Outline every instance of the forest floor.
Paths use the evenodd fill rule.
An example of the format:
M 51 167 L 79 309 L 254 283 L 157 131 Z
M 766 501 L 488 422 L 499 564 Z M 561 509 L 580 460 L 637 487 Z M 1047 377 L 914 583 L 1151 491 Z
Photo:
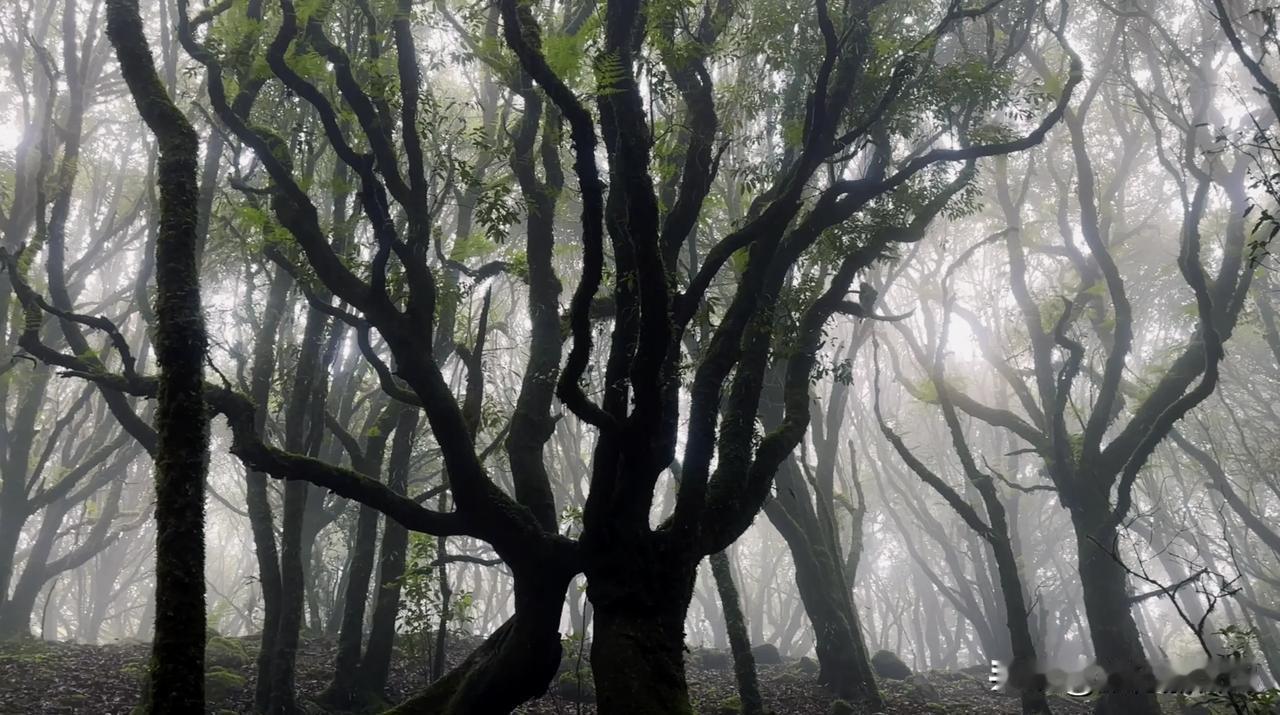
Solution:
M 0 643 L 0 715 L 65 714 L 128 715 L 137 703 L 150 648 L 142 642 L 95 646 L 51 642 L 30 641 L 18 643 Z M 932 671 L 906 681 L 882 680 L 888 714 L 1011 715 L 1020 711 L 1017 698 L 989 691 L 984 673 L 942 672 Z M 207 682 L 208 712 L 223 715 L 252 712 L 254 639 L 219 638 L 209 651 L 211 673 Z M 760 684 L 768 706 L 778 715 L 827 715 L 834 712 L 831 695 L 816 682 L 812 661 L 803 660 L 759 665 Z M 695 708 L 700 715 L 720 715 L 736 711 L 736 689 L 733 673 L 721 657 L 710 658 L 691 656 L 687 672 Z M 326 713 L 310 700 L 326 686 L 332 673 L 334 642 L 328 638 L 305 639 L 298 656 L 297 685 L 306 713 Z M 527 715 L 594 715 L 596 711 L 587 698 L 578 698 L 577 659 L 567 658 L 548 695 L 517 710 Z M 389 685 L 391 699 L 401 698 L 421 687 L 426 677 L 411 654 L 397 652 Z M 1052 705 L 1058 715 L 1083 715 L 1091 710 L 1089 701 L 1056 698 Z M 449 660 L 462 659 L 475 642 L 455 642 L 456 648 Z M 590 679 L 585 676 L 582 689 L 590 690 Z

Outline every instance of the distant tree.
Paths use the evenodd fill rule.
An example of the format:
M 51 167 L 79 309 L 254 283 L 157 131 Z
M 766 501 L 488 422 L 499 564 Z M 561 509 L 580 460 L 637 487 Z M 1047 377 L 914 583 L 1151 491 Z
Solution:
M 1019 182 L 1012 181 L 1005 161 L 996 162 L 995 192 L 1003 217 L 999 234 L 1007 251 L 1009 288 L 1030 345 L 1025 360 L 1011 358 L 991 340 L 993 330 L 972 319 L 985 358 L 1017 400 L 1020 412 L 989 405 L 931 371 L 933 396 L 913 388 L 916 397 L 954 406 L 957 410 L 1015 435 L 1040 457 L 1074 528 L 1085 611 L 1097 664 L 1129 685 L 1101 697 L 1100 713 L 1158 713 L 1153 676 L 1128 591 L 1129 574 L 1117 547 L 1119 532 L 1133 508 L 1135 482 L 1175 423 L 1214 393 L 1225 343 L 1236 325 L 1254 273 L 1247 259 L 1249 232 L 1245 225 L 1247 158 L 1202 149 L 1215 143 L 1209 126 L 1220 118 L 1213 103 L 1214 49 L 1222 41 L 1196 25 L 1210 39 L 1191 55 L 1174 48 L 1175 62 L 1162 62 L 1151 35 L 1127 31 L 1142 22 L 1156 23 L 1148 13 L 1101 14 L 1110 48 L 1076 105 L 1067 110 L 1065 147 L 1074 176 L 1064 177 L 1046 162 L 1056 199 L 1059 240 L 1047 250 L 1026 239 L 1034 168 Z M 1195 323 L 1169 362 L 1159 367 L 1146 390 L 1127 399 L 1125 373 L 1134 355 L 1139 328 L 1133 296 L 1145 287 L 1125 275 L 1116 252 L 1144 223 L 1127 202 L 1144 135 L 1154 137 L 1150 151 L 1169 182 L 1182 211 L 1174 223 L 1151 226 L 1158 232 L 1177 231 L 1179 275 L 1194 299 Z M 1217 193 L 1229 207 L 1212 278 L 1201 255 L 1211 198 Z M 1089 118 L 1107 122 L 1116 158 L 1108 185 L 1100 178 L 1087 130 Z M 1034 278 L 1051 265 L 1071 278 L 1041 289 Z M 1138 111 L 1126 112 L 1106 83 L 1117 77 Z M 1171 82 L 1188 83 L 1194 91 L 1186 98 L 1168 93 Z M 1083 374 L 1089 380 L 1085 392 L 1077 382 Z M 1101 104 L 1109 111 L 1106 120 L 1098 119 Z M 1032 54 L 1032 62 L 1044 68 L 1043 59 Z
M 967 487 L 978 495 L 982 507 L 981 511 L 969 502 L 964 495 L 923 462 L 885 420 L 880 410 L 879 389 L 876 385 L 875 410 L 880 429 L 904 463 L 960 516 L 964 523 L 987 542 L 995 561 L 999 590 L 1003 597 L 1011 659 L 1008 663 L 1010 684 L 1020 694 L 1023 713 L 1050 713 L 1044 681 L 1036 678 L 1039 659 L 1030 621 L 1030 613 L 1007 509 L 992 469 L 988 463 L 979 464 L 948 390 L 940 387 L 935 392 L 954 451 L 961 465 Z M 945 385 L 945 356 L 954 306 L 950 282 L 952 274 L 983 244 L 979 243 L 963 252 L 958 259 L 944 270 L 941 277 L 941 297 L 943 313 L 932 355 L 921 349 L 907 331 L 903 331 L 917 358 L 921 360 L 930 385 Z M 990 654 L 996 660 L 1005 654 Z
M 65 572 L 82 566 L 144 520 L 124 520 L 136 495 L 116 483 L 139 453 L 122 438 L 120 424 L 127 425 L 144 447 L 154 442 L 150 427 L 133 415 L 130 401 L 117 394 L 109 398 L 109 408 L 125 416 L 113 427 L 94 423 L 102 408 L 95 390 L 61 391 L 50 368 L 33 364 L 16 341 L 23 320 L 45 328 L 45 313 L 10 309 L 13 295 L 7 273 L 0 271 L 0 343 L 9 358 L 0 370 L 0 404 L 7 410 L 0 424 L 0 638 L 28 637 L 40 590 Z M 66 264 L 66 246 L 73 213 L 93 205 L 111 205 L 110 218 L 89 228 L 89 240 L 107 248 L 116 234 L 133 231 L 145 199 L 120 186 L 140 168 L 126 156 L 116 164 L 97 168 L 82 152 L 86 112 L 105 78 L 101 66 L 109 48 L 98 40 L 96 26 L 79 35 L 76 2 L 63 4 L 60 14 L 50 11 L 43 31 L 7 39 L 6 55 L 16 61 L 25 57 L 34 71 L 23 91 L 26 123 L 15 158 L 14 189 L 4 213 L 2 248 L 12 253 L 22 248 L 29 259 L 14 268 L 35 276 L 34 256 L 47 248 L 46 279 L 54 305 L 67 310 L 80 295 L 80 281 L 67 279 L 105 268 L 113 257 L 110 250 Z M 50 321 L 48 339 L 89 350 L 73 321 Z M 68 523 L 80 523 L 89 538 L 72 540 Z M 55 55 L 46 48 L 46 32 L 58 38 L 62 50 Z M 35 530 L 23 549 L 23 530 L 30 525 Z M 56 122 L 62 129 L 53 133 L 45 126 Z

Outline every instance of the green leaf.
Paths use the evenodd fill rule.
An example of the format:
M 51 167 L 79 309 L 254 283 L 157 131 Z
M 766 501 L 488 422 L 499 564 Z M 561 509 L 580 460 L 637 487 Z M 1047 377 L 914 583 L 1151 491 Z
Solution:
M 487 256 L 497 248 L 495 243 L 482 234 L 475 233 L 465 238 L 457 240 L 454 244 L 450 253 L 450 258 L 456 261 L 463 262 L 469 259 Z

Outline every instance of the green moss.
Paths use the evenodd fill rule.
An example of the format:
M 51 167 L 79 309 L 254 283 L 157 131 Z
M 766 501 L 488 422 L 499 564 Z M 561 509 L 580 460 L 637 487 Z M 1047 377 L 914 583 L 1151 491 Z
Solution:
M 251 659 L 243 644 L 236 640 L 219 636 L 214 636 L 207 641 L 205 654 L 207 666 L 213 666 L 236 669 L 248 665 Z
M 847 701 L 838 699 L 832 702 L 829 711 L 830 715 L 855 715 L 856 711 L 852 704 Z
M 212 701 L 224 700 L 233 697 L 242 691 L 248 683 L 244 677 L 220 667 L 215 667 L 207 672 L 205 676 L 205 693 L 207 700 Z
M 54 655 L 51 648 L 42 641 L 34 639 L 23 638 L 4 643 L 0 651 L 0 663 L 23 663 L 36 664 L 45 662 L 51 659 Z
M 742 705 L 741 698 L 737 696 L 733 696 L 722 701 L 715 706 L 714 712 L 718 715 L 739 715 L 742 711 Z

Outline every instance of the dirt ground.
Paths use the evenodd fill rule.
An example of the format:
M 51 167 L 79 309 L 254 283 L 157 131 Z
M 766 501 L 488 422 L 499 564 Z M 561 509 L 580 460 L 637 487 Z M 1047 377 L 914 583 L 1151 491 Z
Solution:
M 0 643 L 0 713 L 7 715 L 65 714 L 126 715 L 136 706 L 149 652 L 148 644 L 136 643 L 97 646 L 29 641 L 18 643 Z M 1020 711 L 1017 698 L 991 691 L 982 673 L 927 672 L 906 681 L 885 680 L 880 683 L 887 702 L 886 712 L 897 714 L 1013 715 Z M 210 648 L 211 674 L 207 684 L 209 714 L 251 713 L 256 642 L 253 638 L 224 638 Z M 761 686 L 768 707 L 778 715 L 828 715 L 834 711 L 832 695 L 816 682 L 812 661 L 800 660 L 759 666 Z M 736 688 L 732 672 L 723 662 L 707 668 L 704 658 L 690 657 L 687 671 L 692 698 L 699 715 L 727 715 L 737 711 Z M 589 674 L 582 677 L 580 687 L 576 659 L 567 658 L 561 674 L 544 697 L 526 704 L 518 712 L 533 715 L 594 715 Z M 328 712 L 310 700 L 329 682 L 335 643 L 324 639 L 305 640 L 298 659 L 297 685 L 303 707 L 310 713 Z M 400 654 L 395 659 L 388 694 L 394 701 L 423 686 L 426 677 L 417 661 Z M 1052 703 L 1055 714 L 1082 715 L 1092 710 L 1088 699 L 1069 700 L 1058 698 Z M 454 660 L 462 658 L 473 644 L 462 642 L 450 656 Z M 1180 712 L 1171 701 L 1169 712 Z

